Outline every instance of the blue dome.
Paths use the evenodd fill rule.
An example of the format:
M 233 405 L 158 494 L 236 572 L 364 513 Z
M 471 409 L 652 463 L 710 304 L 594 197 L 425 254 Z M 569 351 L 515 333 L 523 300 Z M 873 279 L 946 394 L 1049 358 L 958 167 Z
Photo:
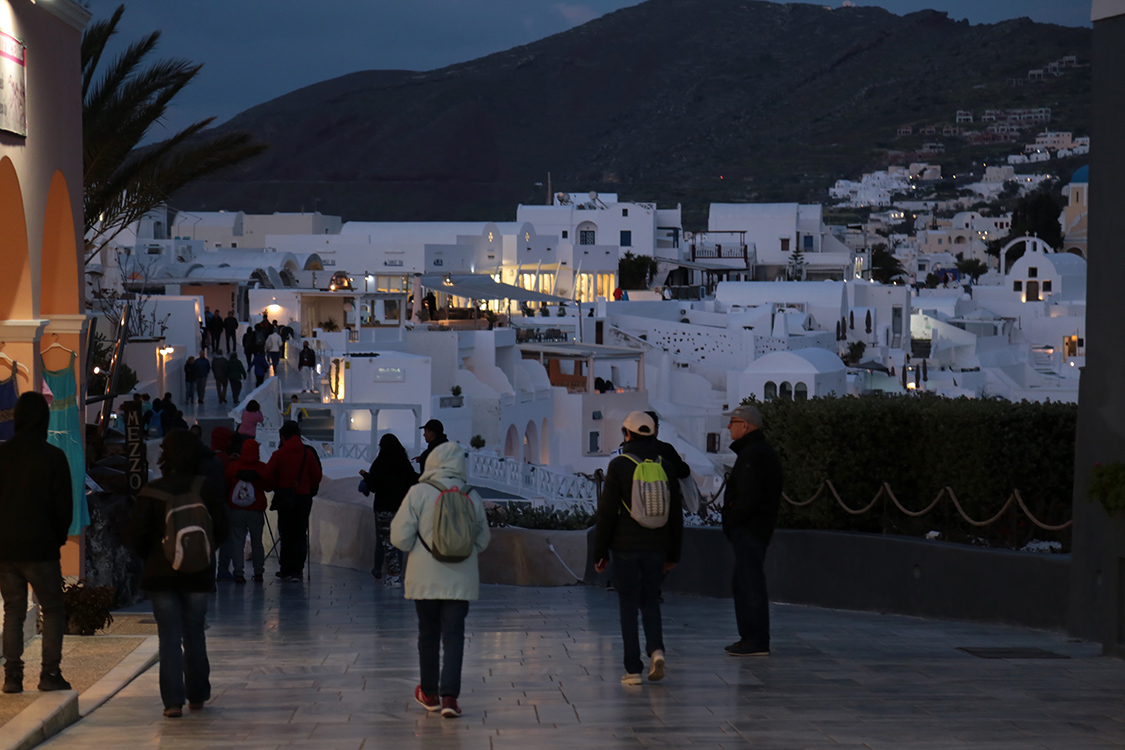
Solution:
M 1071 179 L 1071 184 L 1080 183 L 1088 184 L 1089 170 L 1089 166 L 1083 166 L 1076 170 Z

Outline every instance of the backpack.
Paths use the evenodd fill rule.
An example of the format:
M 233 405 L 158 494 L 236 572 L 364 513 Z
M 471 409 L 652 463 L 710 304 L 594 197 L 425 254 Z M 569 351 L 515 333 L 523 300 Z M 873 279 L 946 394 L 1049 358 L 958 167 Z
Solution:
M 246 508 L 253 505 L 257 500 L 255 489 L 251 482 L 244 480 L 238 480 L 231 491 L 230 501 L 233 506 L 239 508 Z
M 665 526 L 668 522 L 671 496 L 671 491 L 668 478 L 659 456 L 656 461 L 647 458 L 642 461 L 627 453 L 621 454 L 637 465 L 633 475 L 631 503 L 626 506 L 632 518 L 643 527 L 653 529 Z
M 214 546 L 214 534 L 211 516 L 200 494 L 206 478 L 197 475 L 193 480 L 190 490 L 179 495 L 147 487 L 141 493 L 163 500 L 165 504 L 165 517 L 162 544 L 165 557 L 175 571 L 182 573 L 193 573 L 207 569 L 210 565 Z
M 435 501 L 435 509 L 432 534 L 432 546 L 427 544 L 419 533 L 419 539 L 426 550 L 439 562 L 455 563 L 468 559 L 473 552 L 476 534 L 476 510 L 473 502 L 467 493 L 472 489 L 468 486 L 447 488 L 434 480 L 424 481 L 438 490 L 439 494 Z

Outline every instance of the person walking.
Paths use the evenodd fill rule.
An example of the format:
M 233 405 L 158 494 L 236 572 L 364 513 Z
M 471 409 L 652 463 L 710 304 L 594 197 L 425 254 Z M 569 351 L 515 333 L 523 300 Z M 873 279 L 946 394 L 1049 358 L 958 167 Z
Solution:
M 236 356 L 236 337 L 239 324 L 233 310 L 229 310 L 227 316 L 222 320 L 228 356 Z
M 159 683 L 165 718 L 179 718 L 185 701 L 192 710 L 201 710 L 211 694 L 210 673 L 204 629 L 209 594 L 215 590 L 214 566 L 205 560 L 199 569 L 183 564 L 191 555 L 185 555 L 177 569 L 173 552 L 183 552 L 186 546 L 172 545 L 165 538 L 169 523 L 166 519 L 169 507 L 181 507 L 184 502 L 202 502 L 207 514 L 194 515 L 194 522 L 209 517 L 210 533 L 207 537 L 212 551 L 201 550 L 200 554 L 213 559 L 214 541 L 226 538 L 228 528 L 221 490 L 209 479 L 196 473 L 202 454 L 202 444 L 186 430 L 174 430 L 163 438 L 158 462 L 162 476 L 141 490 L 135 501 L 129 532 L 135 552 L 144 560 L 140 587 L 149 595 L 157 624 L 160 656 Z
M 184 395 L 185 403 L 190 403 L 196 398 L 195 373 L 195 356 L 189 356 L 184 365 L 185 388 Z
M 424 470 L 428 457 L 435 448 L 447 442 L 449 438 L 445 435 L 443 423 L 439 420 L 435 419 L 431 419 L 421 428 L 423 431 L 423 437 L 428 447 L 418 456 L 412 459 L 419 464 L 419 468 Z
M 263 346 L 273 370 L 273 374 L 277 375 L 283 343 L 281 336 L 275 329 L 266 338 Z
M 224 323 L 221 315 L 217 310 L 211 313 L 207 321 L 207 329 L 211 339 L 211 348 L 213 354 L 217 354 L 221 348 L 221 341 L 224 328 Z
M 447 442 L 436 447 L 429 455 L 420 482 L 411 487 L 391 522 L 391 541 L 398 549 L 409 553 L 405 576 L 405 598 L 414 601 L 419 625 L 418 651 L 421 679 L 414 692 L 414 699 L 428 711 L 440 711 L 445 718 L 459 717 L 462 713 L 458 701 L 461 685 L 465 624 L 470 602 L 479 598 L 478 554 L 488 547 L 490 533 L 482 501 L 475 491 L 468 492 L 474 513 L 473 548 L 467 558 L 459 562 L 439 562 L 426 547 L 434 541 L 435 504 L 442 491 L 437 488 L 467 487 L 464 451 L 459 444 Z
M 256 387 L 260 387 L 269 371 L 269 363 L 262 351 L 257 351 L 254 355 L 252 366 L 252 370 L 256 381 Z
M 61 674 L 62 645 L 66 624 L 59 550 L 65 544 L 73 513 L 72 486 L 66 453 L 48 442 L 49 406 L 44 396 L 37 392 L 27 392 L 18 397 L 14 409 L 14 435 L 0 445 L 0 588 L 4 609 L 2 652 L 5 659 L 3 693 L 20 693 L 23 689 L 24 622 L 28 611 L 27 592 L 29 585 L 39 603 L 42 617 L 41 673 L 38 687 L 40 691 L 67 690 L 71 687 Z
M 277 513 L 280 548 L 278 577 L 287 582 L 301 582 L 307 555 L 307 536 L 313 496 L 322 478 L 320 463 L 314 450 L 302 442 L 299 424 L 289 419 L 281 427 L 279 432 L 281 443 L 270 458 L 263 475 L 264 482 L 274 487 L 273 508 Z
M 227 372 L 233 404 L 239 404 L 243 382 L 247 375 L 246 369 L 243 366 L 241 360 L 236 354 L 232 354 L 228 359 L 228 363 Z
M 724 649 L 730 656 L 768 656 L 770 652 L 769 604 L 764 565 L 766 551 L 776 525 L 783 484 L 783 475 L 780 460 L 761 432 L 762 418 L 760 411 L 754 406 L 740 406 L 725 414 L 730 420 L 731 449 L 737 456 L 728 478 L 722 506 L 722 528 L 734 551 L 733 597 L 739 640 Z
M 302 341 L 302 347 L 298 356 L 298 369 L 301 376 L 302 392 L 316 392 L 315 382 L 316 370 L 316 353 L 310 346 L 308 340 Z
M 597 509 L 594 550 L 595 570 L 600 573 L 605 572 L 612 552 L 614 570 L 613 583 L 619 598 L 620 625 L 624 647 L 625 674 L 620 681 L 626 685 L 640 685 L 643 668 L 637 620 L 640 613 L 646 640 L 645 651 L 650 658 L 649 681 L 664 679 L 665 660 L 660 603 L 660 589 L 663 576 L 679 562 L 682 543 L 683 517 L 678 481 L 663 481 L 668 496 L 667 521 L 653 529 L 640 524 L 630 512 L 635 470 L 646 460 L 661 462 L 662 449 L 655 438 L 656 427 L 648 413 L 637 411 L 629 414 L 624 421 L 625 443 L 623 454 L 610 460 Z
M 197 390 L 198 404 L 204 404 L 204 397 L 208 379 L 211 369 L 210 361 L 207 359 L 205 351 L 201 351 L 194 363 L 195 377 L 194 381 Z
M 257 331 L 252 327 L 248 327 L 242 337 L 242 341 L 247 369 L 251 366 L 254 356 L 258 352 Z
M 229 359 L 220 353 L 217 353 L 211 363 L 211 370 L 216 382 L 216 388 L 220 404 L 227 404 L 227 393 L 229 382 Z M 236 361 L 238 357 L 233 357 Z
M 266 500 L 264 492 L 271 489 L 263 479 L 267 466 L 260 461 L 260 447 L 256 440 L 248 439 L 242 442 L 239 455 L 228 464 L 226 470 L 227 485 L 230 489 L 227 499 L 230 522 L 230 532 L 226 544 L 228 549 L 226 555 L 233 561 L 233 579 L 236 584 L 246 584 L 244 573 L 245 563 L 244 544 L 248 533 L 250 538 L 253 581 L 259 583 L 264 581 L 264 548 L 262 538 L 265 520 Z
M 384 562 L 387 566 L 388 584 L 394 586 L 401 582 L 403 555 L 390 541 L 390 525 L 408 491 L 417 481 L 418 477 L 402 444 L 393 433 L 386 433 L 380 439 L 378 454 L 367 471 L 360 471 L 365 487 L 374 495 L 373 506 L 375 525 L 375 548 L 372 575 L 377 581 L 383 578 Z

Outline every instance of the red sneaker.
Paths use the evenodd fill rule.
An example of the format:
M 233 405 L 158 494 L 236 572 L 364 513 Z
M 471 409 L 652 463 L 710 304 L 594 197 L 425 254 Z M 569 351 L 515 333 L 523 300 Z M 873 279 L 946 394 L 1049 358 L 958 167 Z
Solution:
M 432 712 L 441 710 L 442 706 L 442 701 L 436 696 L 425 694 L 419 684 L 415 690 L 414 697 L 415 701 L 424 707 L 428 711 Z
M 451 696 L 443 696 L 441 699 L 441 713 L 444 718 L 456 718 L 461 716 L 462 712 L 455 698 Z

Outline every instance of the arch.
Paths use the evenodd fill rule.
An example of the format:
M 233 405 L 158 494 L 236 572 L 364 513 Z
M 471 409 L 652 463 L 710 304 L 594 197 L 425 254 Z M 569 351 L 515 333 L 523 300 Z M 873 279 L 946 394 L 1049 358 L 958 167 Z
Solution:
M 794 388 L 793 397 L 795 401 L 806 401 L 808 398 L 808 386 L 803 382 L 797 382 Z
M 14 165 L 9 157 L 5 156 L 0 159 L 0 247 L 4 251 L 6 272 L 0 275 L 0 320 L 15 319 L 29 320 L 35 318 L 33 302 L 33 289 L 26 220 L 22 192 Z
M 579 223 L 576 228 L 576 235 L 575 239 L 579 245 L 593 245 L 597 244 L 597 237 L 598 227 L 594 222 L 586 220 Z M 589 234 L 583 234 L 584 232 Z
M 1084 259 L 1086 258 L 1085 251 L 1081 248 L 1076 246 L 1072 246 L 1066 250 L 1066 253 L 1076 255 Z
M 541 432 L 542 438 L 542 442 L 540 454 L 540 463 L 544 465 L 549 465 L 550 461 L 549 448 L 549 441 L 548 436 L 550 435 L 548 419 L 543 417 Z
M 962 235 L 960 235 L 954 238 L 954 245 L 962 245 L 967 244 L 968 241 L 966 237 Z
M 40 313 L 43 318 L 54 314 L 79 314 L 82 296 L 79 270 L 80 262 L 70 193 L 64 175 L 57 170 L 52 178 L 48 194 L 44 224 L 40 290 Z
M 769 401 L 775 399 L 778 391 L 777 384 L 773 381 L 767 381 L 764 386 L 763 397 L 764 401 Z
M 536 463 L 539 453 L 539 439 L 538 430 L 534 421 L 529 421 L 525 429 L 523 445 L 523 461 L 526 463 Z
M 1044 253 L 1049 253 L 1053 251 L 1050 245 L 1036 236 L 1024 236 L 1015 238 L 1006 244 L 1000 251 L 1000 270 L 1002 275 L 1006 275 L 1010 269 L 1006 260 L 1008 251 L 1015 246 L 1022 243 L 1026 245 L 1024 252 L 1033 251 Z
M 291 269 L 287 268 L 283 268 L 279 274 L 283 282 L 286 287 L 296 287 L 299 285 L 295 275 Z
M 514 425 L 510 425 L 506 433 L 504 451 L 504 456 L 513 458 L 518 457 L 519 435 Z
M 788 381 L 784 381 L 780 384 L 779 393 L 779 397 L 784 400 L 792 400 L 793 396 L 793 391 L 791 383 Z

